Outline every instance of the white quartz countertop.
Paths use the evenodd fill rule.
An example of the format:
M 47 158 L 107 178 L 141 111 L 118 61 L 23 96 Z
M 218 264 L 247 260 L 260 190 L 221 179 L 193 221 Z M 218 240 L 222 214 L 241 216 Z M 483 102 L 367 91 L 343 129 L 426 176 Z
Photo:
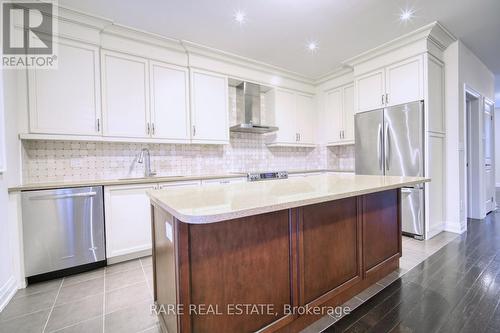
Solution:
M 415 185 L 431 180 L 419 177 L 376 176 L 345 174 L 322 174 L 307 177 L 303 177 L 280 180 L 274 180 L 194 187 L 153 190 L 148 192 L 152 202 L 168 212 L 182 222 L 193 224 L 213 223 L 243 217 L 303 206 L 371 193 Z

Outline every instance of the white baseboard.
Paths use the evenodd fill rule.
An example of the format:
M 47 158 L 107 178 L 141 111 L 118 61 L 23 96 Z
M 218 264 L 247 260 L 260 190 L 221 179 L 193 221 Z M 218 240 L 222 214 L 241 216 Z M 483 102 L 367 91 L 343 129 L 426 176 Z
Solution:
M 152 255 L 152 251 L 150 248 L 149 250 L 145 250 L 139 251 L 132 253 L 107 258 L 107 263 L 108 265 L 117 263 L 130 260 L 139 258 Z
M 17 291 L 17 287 L 16 280 L 14 276 L 11 276 L 4 285 L 0 287 L 0 312 L 2 311 L 13 297 Z
M 454 233 L 458 234 L 462 234 L 463 233 L 467 230 L 466 225 L 465 223 L 465 225 L 461 223 L 453 223 L 447 222 L 449 223 L 445 223 L 444 228 L 445 231 Z
M 437 235 L 443 231 L 444 231 L 444 223 L 440 224 L 439 224 L 430 228 L 429 229 L 426 233 L 426 235 L 425 239 L 429 239 Z

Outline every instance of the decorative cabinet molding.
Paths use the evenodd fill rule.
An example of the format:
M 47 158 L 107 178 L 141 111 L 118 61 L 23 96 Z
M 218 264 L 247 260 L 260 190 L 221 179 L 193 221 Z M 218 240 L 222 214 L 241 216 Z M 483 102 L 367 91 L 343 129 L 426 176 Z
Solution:
M 59 38 L 58 49 L 58 70 L 46 70 L 28 69 L 29 126 L 30 133 L 45 134 L 56 134 L 98 136 L 102 133 L 100 85 L 99 48 L 92 45 L 61 38 Z
M 315 147 L 314 127 L 316 116 L 313 97 L 311 96 L 280 89 L 272 89 L 265 94 L 266 108 L 267 112 L 272 114 L 274 119 L 274 123 L 279 129 L 275 134 L 272 142 L 268 146 L 298 146 Z
M 335 145 L 354 144 L 354 85 L 351 83 L 326 92 L 326 108 L 325 112 L 326 116 L 326 135 L 327 145 Z
M 204 71 L 191 70 L 191 120 L 192 130 L 191 134 L 193 143 L 220 144 L 224 144 L 229 143 L 229 121 L 228 98 L 228 78 L 225 76 Z
M 355 92 L 356 90 L 355 108 L 356 112 L 362 112 L 395 105 L 416 101 L 424 99 L 424 65 L 423 56 L 419 55 L 393 64 L 381 69 L 376 70 L 362 75 L 355 78 Z

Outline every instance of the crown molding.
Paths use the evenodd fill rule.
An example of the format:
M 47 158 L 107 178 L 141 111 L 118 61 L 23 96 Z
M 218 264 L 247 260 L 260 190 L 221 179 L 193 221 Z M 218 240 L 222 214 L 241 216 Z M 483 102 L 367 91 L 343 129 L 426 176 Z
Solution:
M 314 86 L 318 86 L 324 83 L 337 78 L 348 74 L 353 73 L 353 68 L 344 66 L 340 66 L 334 70 L 329 72 L 326 74 L 319 77 L 314 80 Z
M 372 49 L 364 52 L 354 57 L 348 59 L 342 62 L 343 65 L 353 67 L 359 64 L 388 53 L 412 43 L 422 40 L 429 40 L 441 50 L 445 49 L 457 39 L 438 22 L 434 20 L 434 22 L 419 28 L 409 33 L 399 37 Z
M 228 52 L 213 48 L 189 41 L 183 40 L 181 42 L 185 49 L 188 55 L 197 55 L 241 66 L 255 70 L 262 71 L 266 73 L 294 80 L 306 84 L 313 85 L 314 81 L 313 79 L 298 73 L 273 65 L 248 58 Z

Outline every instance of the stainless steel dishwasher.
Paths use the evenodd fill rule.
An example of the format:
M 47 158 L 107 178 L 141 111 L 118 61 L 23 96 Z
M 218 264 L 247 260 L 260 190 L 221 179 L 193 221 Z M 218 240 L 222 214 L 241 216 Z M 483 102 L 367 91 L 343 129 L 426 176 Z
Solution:
M 23 241 L 25 273 L 28 279 L 28 283 L 36 282 L 80 272 L 105 265 L 105 240 L 103 194 L 102 186 L 84 187 L 22 192 Z

